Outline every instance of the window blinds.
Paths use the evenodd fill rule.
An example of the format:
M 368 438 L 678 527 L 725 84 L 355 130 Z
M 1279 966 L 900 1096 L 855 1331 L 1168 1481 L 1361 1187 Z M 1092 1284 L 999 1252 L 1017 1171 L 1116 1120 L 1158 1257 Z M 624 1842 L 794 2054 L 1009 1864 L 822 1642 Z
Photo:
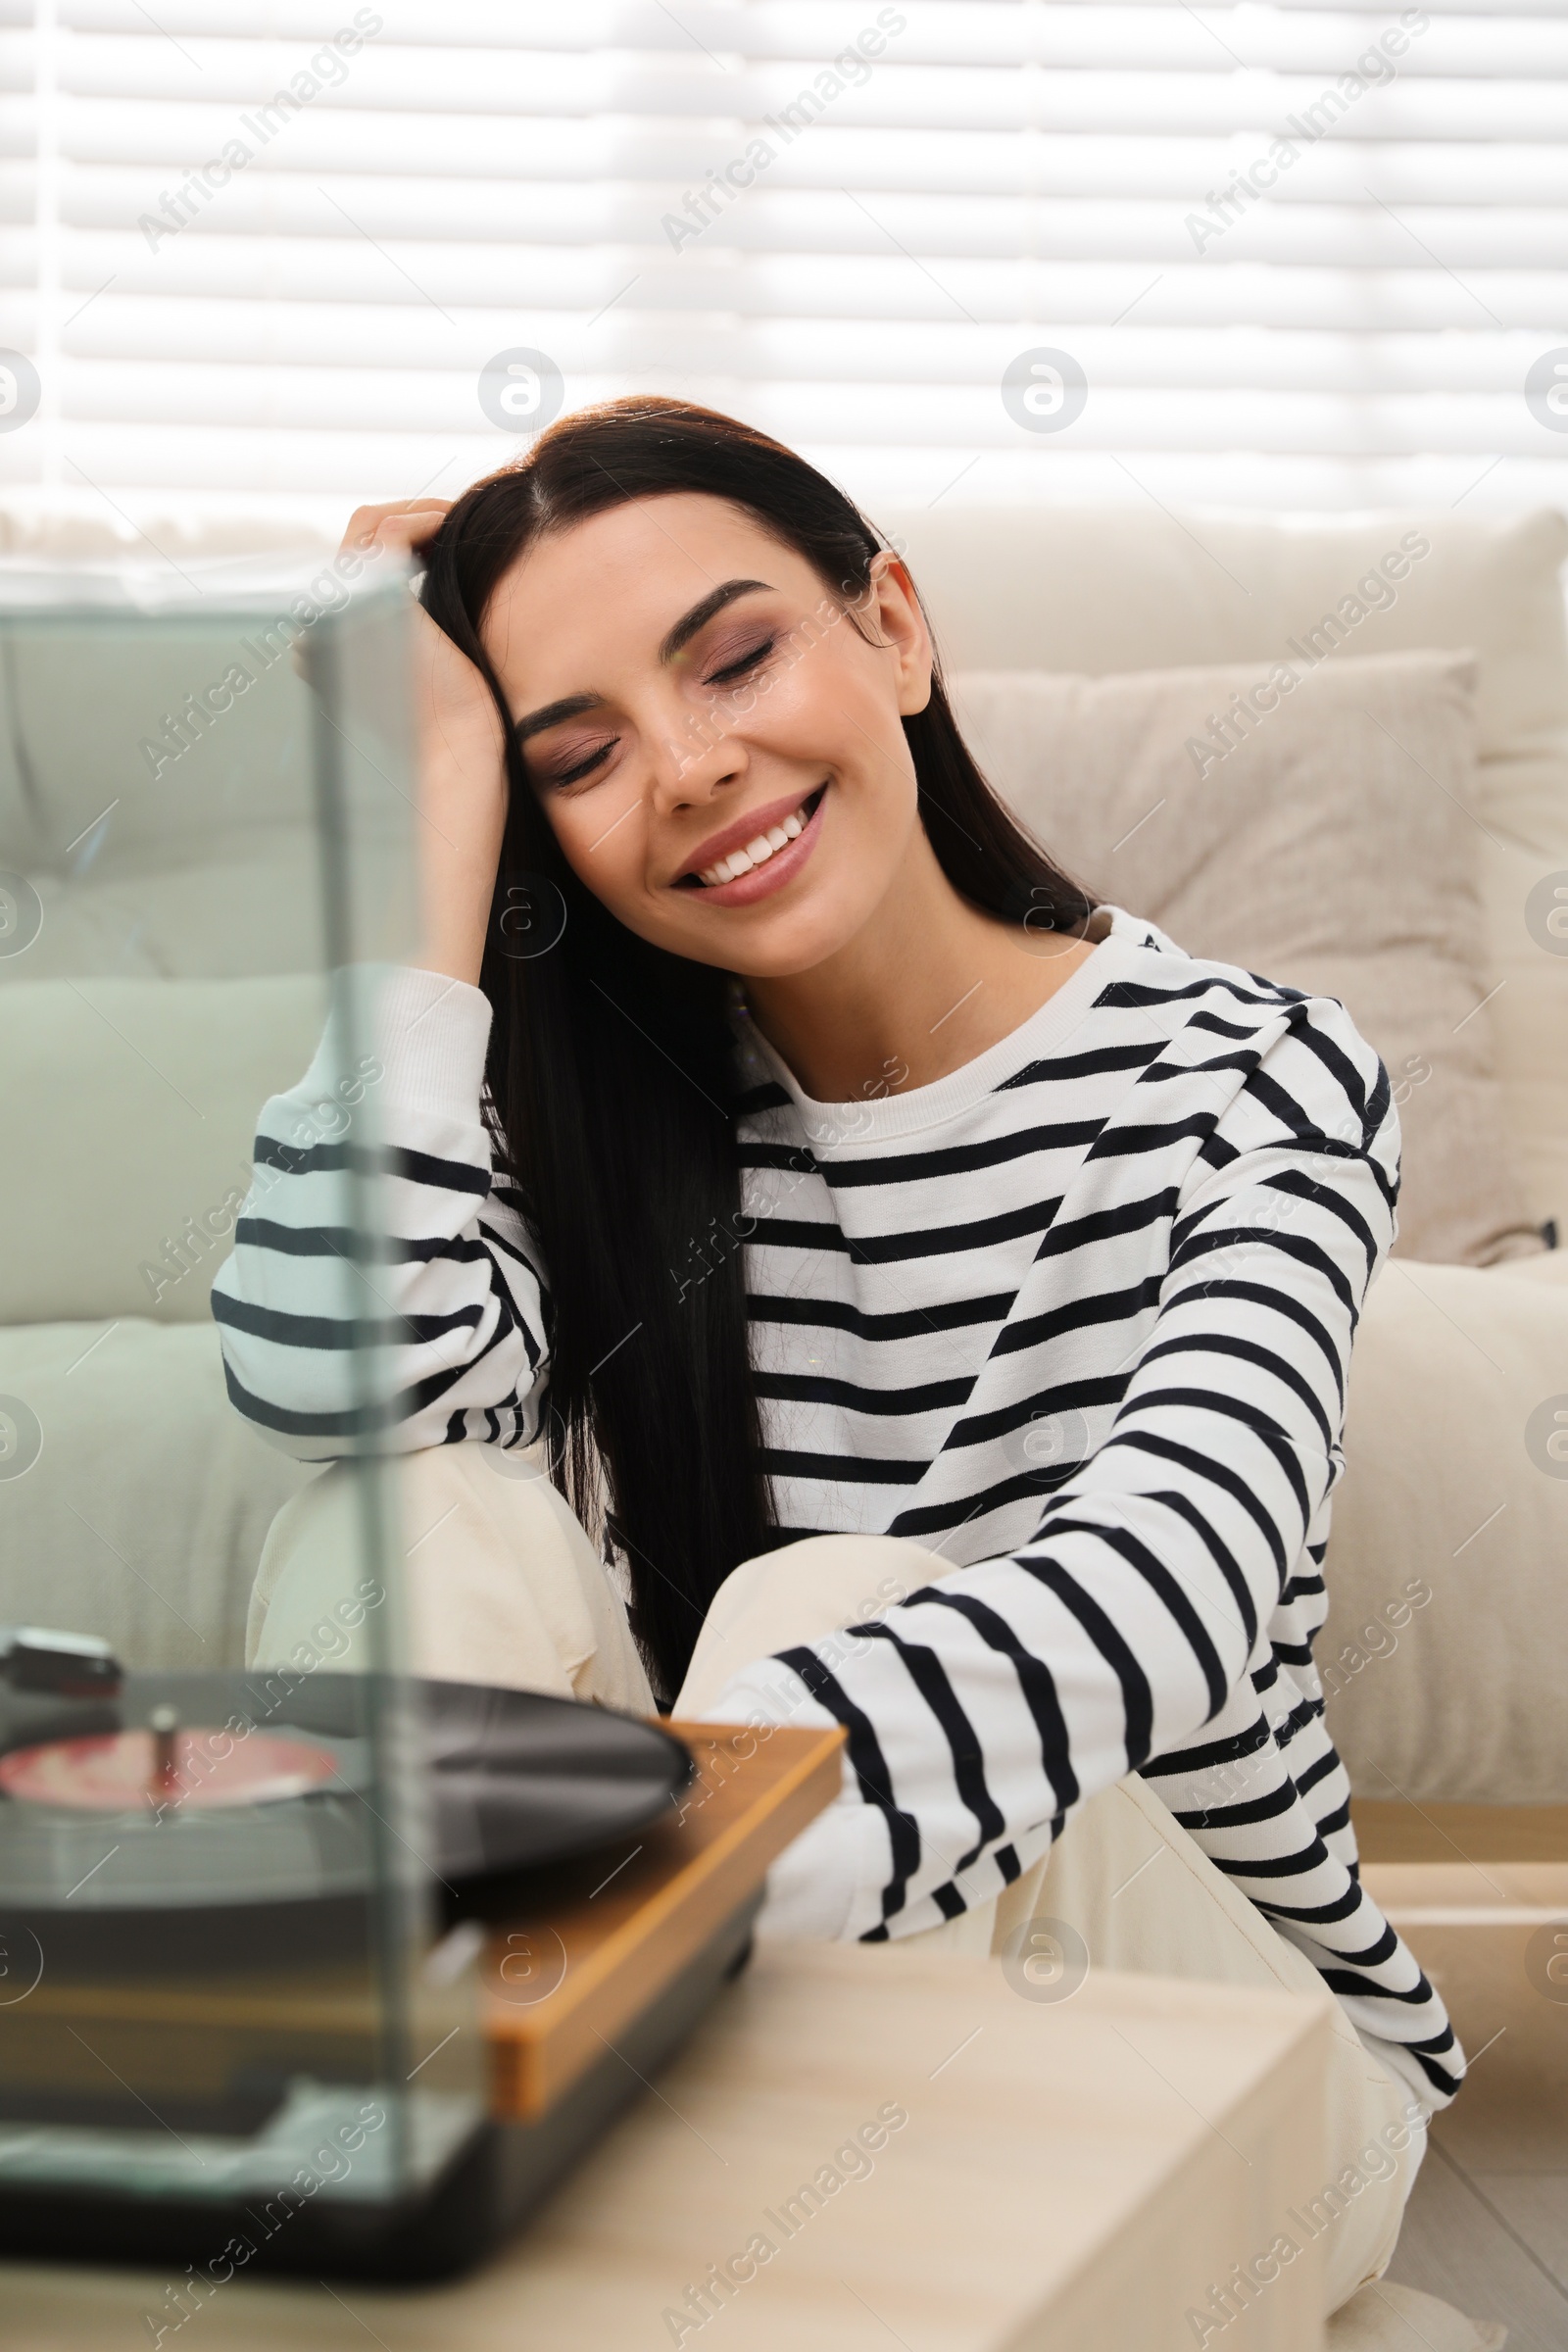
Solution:
M 3 191 L 0 359 L 0 478 L 137 504 L 157 496 L 290 498 L 335 513 L 353 498 L 453 490 L 513 452 L 550 410 L 635 388 L 678 392 L 738 413 L 801 447 L 870 503 L 1121 497 L 1301 507 L 1417 501 L 1509 505 L 1557 496 L 1568 422 L 1568 21 L 1541 0 L 1423 0 L 1420 6 L 1024 0 L 0 0 Z

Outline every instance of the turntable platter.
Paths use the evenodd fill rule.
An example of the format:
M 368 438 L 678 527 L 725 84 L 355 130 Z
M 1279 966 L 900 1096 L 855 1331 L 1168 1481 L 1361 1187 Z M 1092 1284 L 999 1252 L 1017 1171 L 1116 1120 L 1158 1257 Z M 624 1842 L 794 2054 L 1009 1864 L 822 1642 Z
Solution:
M 114 1699 L 60 1700 L 0 1693 L 0 1932 L 33 1937 L 55 1969 L 161 1966 L 175 1937 L 184 1956 L 212 1966 L 251 1964 L 284 1948 L 303 1954 L 366 1942 L 372 1899 L 393 1853 L 417 1852 L 459 1912 L 495 1879 L 596 1849 L 652 1821 L 691 1776 L 691 1760 L 681 1742 L 653 1723 L 569 1700 L 461 1684 L 276 1674 L 128 1676 Z M 421 1761 L 411 1818 L 391 1821 L 374 1760 L 379 1737 L 405 1743 Z

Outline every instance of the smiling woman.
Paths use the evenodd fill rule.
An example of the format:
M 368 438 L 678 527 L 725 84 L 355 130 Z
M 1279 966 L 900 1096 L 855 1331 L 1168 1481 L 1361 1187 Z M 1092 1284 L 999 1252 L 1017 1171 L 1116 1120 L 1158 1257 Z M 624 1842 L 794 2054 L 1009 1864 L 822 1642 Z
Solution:
M 908 573 L 845 498 L 802 461 L 738 422 L 672 402 L 630 399 L 561 420 L 518 466 L 478 484 L 454 508 L 356 516 L 355 528 L 425 546 L 426 668 L 421 672 L 427 967 L 478 986 L 494 1010 L 486 1067 L 498 1137 L 545 1258 L 555 1309 L 550 1393 L 571 1500 L 588 1517 L 600 1461 L 608 1468 L 615 1538 L 634 1563 L 636 1628 L 667 1689 L 676 1688 L 712 1593 L 729 1570 L 766 1545 L 774 1520 L 760 1468 L 744 1266 L 734 1253 L 694 1292 L 670 1275 L 712 1229 L 732 1230 L 743 1206 L 730 976 L 744 975 L 749 1011 L 815 1097 L 852 1100 L 896 1064 L 912 1086 L 940 1079 L 1029 1018 L 1085 956 L 1090 902 L 1018 828 L 981 778 L 952 719 Z M 491 921 L 497 875 L 542 879 L 562 894 L 568 919 L 555 951 L 517 961 Z
M 1063 877 L 990 793 L 954 724 L 910 576 L 843 495 L 793 454 L 734 421 L 672 402 L 635 399 L 565 418 L 452 509 L 366 510 L 355 533 L 427 548 L 417 658 L 425 923 L 422 960 L 386 989 L 382 1061 L 393 1258 L 378 1270 L 400 1391 L 392 1444 L 430 1513 L 418 1552 L 426 1640 L 454 1672 L 713 1717 L 845 1727 L 844 1793 L 772 1870 L 765 1931 L 878 1940 L 927 1933 L 1000 1951 L 1046 1909 L 1101 1962 L 1338 1994 L 1324 2091 L 1331 2146 L 1349 2149 L 1408 2104 L 1416 2120 L 1452 2094 L 1462 2064 L 1440 2001 L 1365 1891 L 1314 1656 L 1351 1336 L 1393 1231 L 1398 1130 L 1386 1073 L 1340 1004 L 1198 957 Z M 311 1166 L 272 1186 L 213 1291 L 237 1404 L 314 1459 L 351 1449 L 359 1433 L 319 1262 L 332 1247 Z M 1343 2301 L 1392 2251 L 1412 2159 L 1336 2242 L 1329 2293 Z M 305 1539 L 328 1478 L 273 1544 L 269 1613 L 322 1570 Z M 566 911 L 543 952 L 518 959 L 498 911 L 547 885 Z M 544 1437 L 564 1494 L 485 1477 Z M 482 1576 L 457 1540 L 476 1506 L 491 1534 Z M 262 1159 L 292 1115 L 284 1097 L 263 1110 Z M 630 1608 L 604 1582 L 600 1551 L 623 1565 Z

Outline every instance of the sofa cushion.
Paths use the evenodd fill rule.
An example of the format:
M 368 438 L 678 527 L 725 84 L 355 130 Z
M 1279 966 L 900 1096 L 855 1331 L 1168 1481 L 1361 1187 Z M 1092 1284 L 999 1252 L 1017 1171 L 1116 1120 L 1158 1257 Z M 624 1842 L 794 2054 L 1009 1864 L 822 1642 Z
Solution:
M 20 1401 L 39 1450 L 30 1461 L 14 1453 L 0 1478 L 0 1539 L 6 1618 L 107 1638 L 125 1663 L 145 1670 L 242 1668 L 248 1596 L 271 1519 L 317 1472 L 270 1446 L 227 1402 L 218 1333 L 212 1324 L 169 1326 L 128 1318 L 0 1329 L 0 1410 Z
M 959 716 L 986 771 L 1056 858 L 1099 896 L 1152 919 L 1187 950 L 1341 999 L 1386 1062 L 1405 1138 L 1398 1247 L 1405 1255 L 1477 1264 L 1542 1248 L 1503 1142 L 1473 850 L 1479 836 L 1470 663 L 1460 655 L 1409 655 L 1086 678 L 1048 673 L 962 674 L 954 682 Z
M 1561 1435 L 1568 1409 L 1568 1251 L 1479 1269 L 1389 1261 L 1368 1294 L 1352 1359 L 1345 1442 L 1348 1474 L 1336 1492 L 1328 1561 L 1329 1617 L 1315 1649 L 1333 1730 L 1356 1793 L 1366 1798 L 1515 1805 L 1568 1803 L 1568 1710 L 1563 1703 L 1564 1561 L 1568 1561 L 1568 1465 Z
M 15 980 L 0 990 L 0 1188 L 18 1240 L 0 1258 L 0 1325 L 138 1316 L 165 1321 L 207 1321 L 212 1277 L 230 1246 L 235 1211 L 249 1189 L 256 1117 L 267 1097 L 296 1082 L 314 1054 L 325 1012 L 325 981 L 319 974 L 231 980 L 66 979 Z
M 944 501 L 931 511 L 879 511 L 875 518 L 906 552 L 951 669 L 1057 669 L 1088 674 L 1288 660 L 1291 641 L 1331 643 L 1330 661 L 1423 648 L 1475 650 L 1481 783 L 1476 812 L 1487 828 L 1475 841 L 1488 986 L 1502 984 L 1493 1007 L 1509 1145 L 1535 1223 L 1553 1217 L 1568 1238 L 1568 938 L 1546 930 L 1557 885 L 1568 886 L 1568 672 L 1561 572 L 1568 550 L 1568 520 L 1551 511 L 1516 515 L 1456 511 L 1291 517 L 1198 512 L 1178 517 L 1145 503 L 1088 509 L 967 509 Z

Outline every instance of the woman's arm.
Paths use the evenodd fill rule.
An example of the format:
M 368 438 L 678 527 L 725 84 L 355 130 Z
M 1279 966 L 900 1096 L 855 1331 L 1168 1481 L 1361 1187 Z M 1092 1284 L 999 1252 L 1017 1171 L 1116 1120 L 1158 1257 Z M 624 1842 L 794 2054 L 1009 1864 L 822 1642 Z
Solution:
M 402 1452 L 470 1435 L 524 1446 L 537 1436 L 547 1381 L 546 1286 L 536 1247 L 513 1198 L 493 1186 L 490 1140 L 479 1110 L 491 1007 L 478 990 L 438 972 L 389 969 L 376 990 L 375 1054 L 363 1079 L 370 1145 L 360 1167 L 376 1189 L 369 1235 L 352 1230 L 351 1156 L 364 1148 L 326 1047 L 299 1086 L 266 1103 L 256 1141 L 253 1187 L 212 1294 L 232 1402 L 285 1449 L 316 1461 L 347 1451 L 372 1427 L 385 1446 Z M 373 1396 L 390 1401 L 368 1412 L 362 1390 L 368 1346 L 390 1350 L 374 1367 Z
M 844 1724 L 850 1734 L 845 1795 L 774 1869 L 773 1902 L 800 1932 L 844 1936 L 911 1933 L 989 1896 L 1044 1851 L 1077 1803 L 1210 1723 L 1269 1654 L 1266 1627 L 1306 1540 L 1326 1532 L 1326 1500 L 1344 1463 L 1339 1445 L 1351 1340 L 1367 1285 L 1392 1242 L 1398 1136 L 1386 1078 L 1338 1006 L 1310 1001 L 1230 1095 L 1181 1188 L 1158 1312 L 1105 1444 L 1046 1504 L 1037 1537 L 1017 1552 L 946 1576 L 863 1629 L 764 1661 L 735 1678 L 711 1712 L 728 1719 Z
M 412 599 L 409 645 L 412 716 L 417 753 L 421 943 L 414 963 L 477 987 L 508 808 L 500 715 L 488 688 L 474 665 Z M 352 516 L 342 545 L 364 554 L 416 555 L 450 511 L 449 502 L 421 500 L 364 507 Z
M 383 974 L 376 991 L 376 1054 L 364 1078 L 371 1108 L 360 1121 L 325 1047 L 300 1086 L 269 1102 L 260 1115 L 253 1188 L 213 1294 L 232 1401 L 287 1449 L 319 1460 L 352 1447 L 373 1413 L 361 1393 L 367 1345 L 392 1350 L 375 1369 L 375 1396 L 390 1398 L 384 1443 L 405 1451 L 470 1434 L 524 1445 L 537 1434 L 547 1369 L 543 1278 L 536 1250 L 511 1196 L 493 1188 L 490 1142 L 480 1110 L 491 1008 L 477 987 L 508 803 L 500 716 L 479 671 L 411 598 L 409 678 L 417 756 L 421 938 L 411 968 Z M 365 554 L 410 555 L 436 530 L 448 509 L 428 500 L 358 510 L 343 543 Z M 374 1175 L 377 1204 L 369 1236 L 351 1231 L 353 1191 L 344 1178 L 354 1165 Z

